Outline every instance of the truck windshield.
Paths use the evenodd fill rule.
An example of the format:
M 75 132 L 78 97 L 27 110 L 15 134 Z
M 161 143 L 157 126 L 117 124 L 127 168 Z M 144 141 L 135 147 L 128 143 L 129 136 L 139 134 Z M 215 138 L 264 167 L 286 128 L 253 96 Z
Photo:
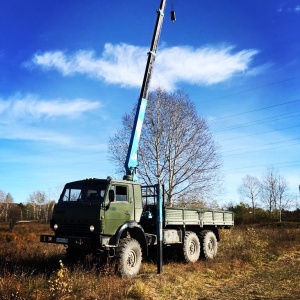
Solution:
M 95 203 L 99 203 L 103 202 L 105 195 L 106 190 L 106 186 L 92 186 L 88 185 L 90 186 L 74 187 L 66 187 L 60 199 L 60 201 L 65 202 L 80 202 Z

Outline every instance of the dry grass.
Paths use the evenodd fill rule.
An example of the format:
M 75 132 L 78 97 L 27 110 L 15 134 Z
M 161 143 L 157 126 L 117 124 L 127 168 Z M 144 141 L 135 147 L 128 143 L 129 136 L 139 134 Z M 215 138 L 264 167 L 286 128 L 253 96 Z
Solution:
M 255 299 L 299 299 L 300 291 L 300 228 L 269 226 L 271 227 L 236 227 L 231 230 L 222 230 L 218 257 L 212 261 L 200 261 L 195 264 L 185 264 L 174 261 L 165 263 L 162 274 L 157 276 L 155 262 L 148 261 L 143 263 L 140 274 L 135 279 L 122 279 L 114 275 L 110 267 L 99 272 L 91 259 L 73 266 L 67 266 L 64 262 L 64 248 L 56 245 L 50 245 L 39 243 L 39 234 L 49 232 L 47 225 L 33 224 L 17 225 L 13 233 L 8 232 L 5 228 L 0 226 L 0 299 L 128 299 Z

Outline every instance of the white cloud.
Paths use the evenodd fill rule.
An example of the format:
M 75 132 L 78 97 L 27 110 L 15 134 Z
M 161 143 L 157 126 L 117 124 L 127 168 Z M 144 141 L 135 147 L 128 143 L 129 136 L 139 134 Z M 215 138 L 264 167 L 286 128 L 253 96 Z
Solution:
M 155 85 L 160 85 L 174 88 L 178 82 L 182 82 L 201 85 L 210 85 L 222 82 L 228 80 L 236 74 L 241 72 L 245 72 L 249 67 L 254 55 L 257 54 L 257 50 L 245 50 L 235 53 L 231 53 L 234 47 L 224 47 L 219 49 L 207 48 L 196 49 L 179 47 L 175 47 L 168 49 L 164 49 L 158 58 L 157 70 L 156 74 Z
M 66 145 L 71 144 L 73 139 L 69 136 L 51 130 L 38 127 L 30 126 L 23 124 L 0 124 L 0 139 L 17 140 L 28 140 L 32 141 L 51 142 Z
M 167 89 L 174 89 L 179 82 L 202 85 L 210 85 L 222 82 L 229 79 L 235 75 L 245 71 L 249 69 L 254 56 L 259 52 L 257 50 L 251 49 L 234 52 L 234 47 L 223 46 L 218 48 L 208 47 L 203 48 L 177 47 L 165 48 L 159 51 L 154 69 L 153 86 L 161 86 Z M 146 62 L 146 48 L 123 44 L 112 45 L 107 43 L 100 58 L 92 51 L 79 51 L 73 54 L 69 54 L 61 51 L 47 52 L 35 55 L 31 61 L 35 65 L 47 69 L 52 69 L 57 70 L 65 76 L 69 76 L 75 74 L 83 74 L 113 84 L 119 84 L 125 87 L 140 87 Z
M 61 99 L 47 100 L 40 99 L 37 95 L 29 95 L 24 96 L 16 95 L 5 100 L 0 98 L 0 139 L 21 140 L 26 140 L 48 142 L 64 145 L 71 145 L 76 144 L 78 148 L 78 141 L 76 143 L 76 139 L 80 139 L 77 132 L 74 136 L 68 128 L 72 123 L 66 122 L 66 118 L 71 119 L 79 117 L 83 114 L 101 108 L 101 103 L 84 99 L 60 100 Z M 75 128 L 80 130 L 81 122 L 77 122 L 71 126 L 79 125 Z M 56 119 L 61 118 L 61 120 Z
M 114 46 L 110 44 L 106 44 L 101 58 L 96 58 L 94 51 L 79 51 L 72 55 L 60 51 L 50 52 L 35 55 L 32 61 L 34 64 L 46 69 L 55 69 L 62 73 L 65 76 L 76 74 L 76 73 L 83 74 L 99 79 L 103 80 L 108 83 L 115 84 L 119 84 L 132 87 L 140 86 L 141 82 L 141 74 L 145 65 L 147 49 L 124 44 L 121 44 Z
M 13 97 L 6 100 L 0 99 L 0 117 L 3 119 L 26 119 L 26 120 L 43 118 L 64 117 L 71 117 L 78 116 L 83 113 L 92 110 L 97 109 L 102 106 L 99 102 L 91 101 L 83 99 L 63 100 L 44 100 L 40 99 L 36 96 L 32 95 L 28 95 L 24 97 Z

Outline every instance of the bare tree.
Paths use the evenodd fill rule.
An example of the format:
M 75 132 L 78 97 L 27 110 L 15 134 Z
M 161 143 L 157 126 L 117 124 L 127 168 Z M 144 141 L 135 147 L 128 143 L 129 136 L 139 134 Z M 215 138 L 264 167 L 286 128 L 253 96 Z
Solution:
M 277 178 L 277 171 L 272 167 L 273 168 L 269 168 L 263 176 L 262 180 L 261 191 L 261 199 L 264 204 L 265 202 L 265 204 L 271 215 L 272 211 L 276 209 L 277 201 L 277 183 L 278 185 Z
M 29 195 L 29 200 L 30 208 L 31 208 L 29 212 L 32 216 L 34 220 L 44 220 L 45 218 L 45 213 L 46 215 L 45 209 L 46 199 L 46 195 L 44 191 L 38 191 L 35 191 Z
M 281 213 L 283 209 L 287 208 L 291 198 L 288 192 L 289 188 L 287 183 L 283 176 L 279 175 L 277 170 L 273 168 L 269 168 L 263 177 L 261 188 L 262 201 L 266 204 L 271 214 L 274 211 L 279 211 L 279 219 L 281 222 Z
M 288 191 L 289 189 L 287 181 L 282 176 L 278 175 L 278 177 L 277 184 L 278 182 L 277 191 L 277 205 L 279 212 L 279 220 L 281 223 L 282 219 L 282 210 L 287 209 L 292 198 L 293 197 L 288 194 Z
M 252 217 L 254 221 L 255 219 L 255 208 L 260 195 L 261 189 L 261 184 L 259 180 L 255 177 L 250 175 L 248 175 L 242 179 L 242 183 L 238 189 L 239 192 L 243 199 L 245 198 L 251 202 L 252 208 Z
M 3 203 L 5 199 L 6 193 L 2 190 L 0 190 L 0 202 Z
M 0 219 L 5 222 L 9 221 L 8 220 L 9 209 L 11 204 L 12 202 L 13 204 L 13 198 L 10 193 L 7 193 L 7 195 L 4 191 L 0 190 Z
M 26 204 L 27 219 L 32 219 L 44 222 L 48 222 L 52 215 L 53 209 L 55 204 L 55 200 L 51 200 L 47 197 L 45 192 L 37 190 L 30 194 L 29 196 L 27 206 Z
M 198 116 L 194 105 L 187 95 L 180 90 L 170 94 L 160 88 L 149 94 L 148 105 L 141 137 L 139 152 L 139 163 L 138 174 L 144 184 L 154 184 L 159 180 L 165 184 L 168 204 L 180 199 L 180 202 L 186 202 L 190 199 L 198 199 L 202 203 L 205 196 L 212 196 L 214 190 L 218 185 L 220 177 L 220 159 L 218 148 L 215 143 L 209 130 L 206 120 Z M 124 172 L 123 167 L 125 160 L 131 133 L 135 110 L 134 108 L 131 114 L 126 114 L 123 118 L 123 128 L 117 131 L 114 137 L 110 139 L 110 158 L 117 165 L 119 170 Z
M 13 202 L 14 199 L 13 198 L 11 194 L 9 193 L 7 193 L 5 197 L 5 222 L 8 222 L 9 218 L 9 211 L 10 207 Z
M 5 219 L 6 211 L 5 207 L 6 209 L 5 201 L 6 193 L 2 190 L 0 190 L 0 220 L 4 221 Z

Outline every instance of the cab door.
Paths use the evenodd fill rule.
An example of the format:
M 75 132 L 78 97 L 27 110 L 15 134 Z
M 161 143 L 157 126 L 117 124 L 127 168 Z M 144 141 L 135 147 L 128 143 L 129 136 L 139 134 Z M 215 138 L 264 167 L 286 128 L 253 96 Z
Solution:
M 108 210 L 105 212 L 103 225 L 103 234 L 113 235 L 120 226 L 126 222 L 134 220 L 134 204 L 132 190 L 132 185 L 120 184 L 116 183 L 111 185 L 110 189 L 114 190 L 115 194 L 115 198 L 113 202 L 110 202 Z

